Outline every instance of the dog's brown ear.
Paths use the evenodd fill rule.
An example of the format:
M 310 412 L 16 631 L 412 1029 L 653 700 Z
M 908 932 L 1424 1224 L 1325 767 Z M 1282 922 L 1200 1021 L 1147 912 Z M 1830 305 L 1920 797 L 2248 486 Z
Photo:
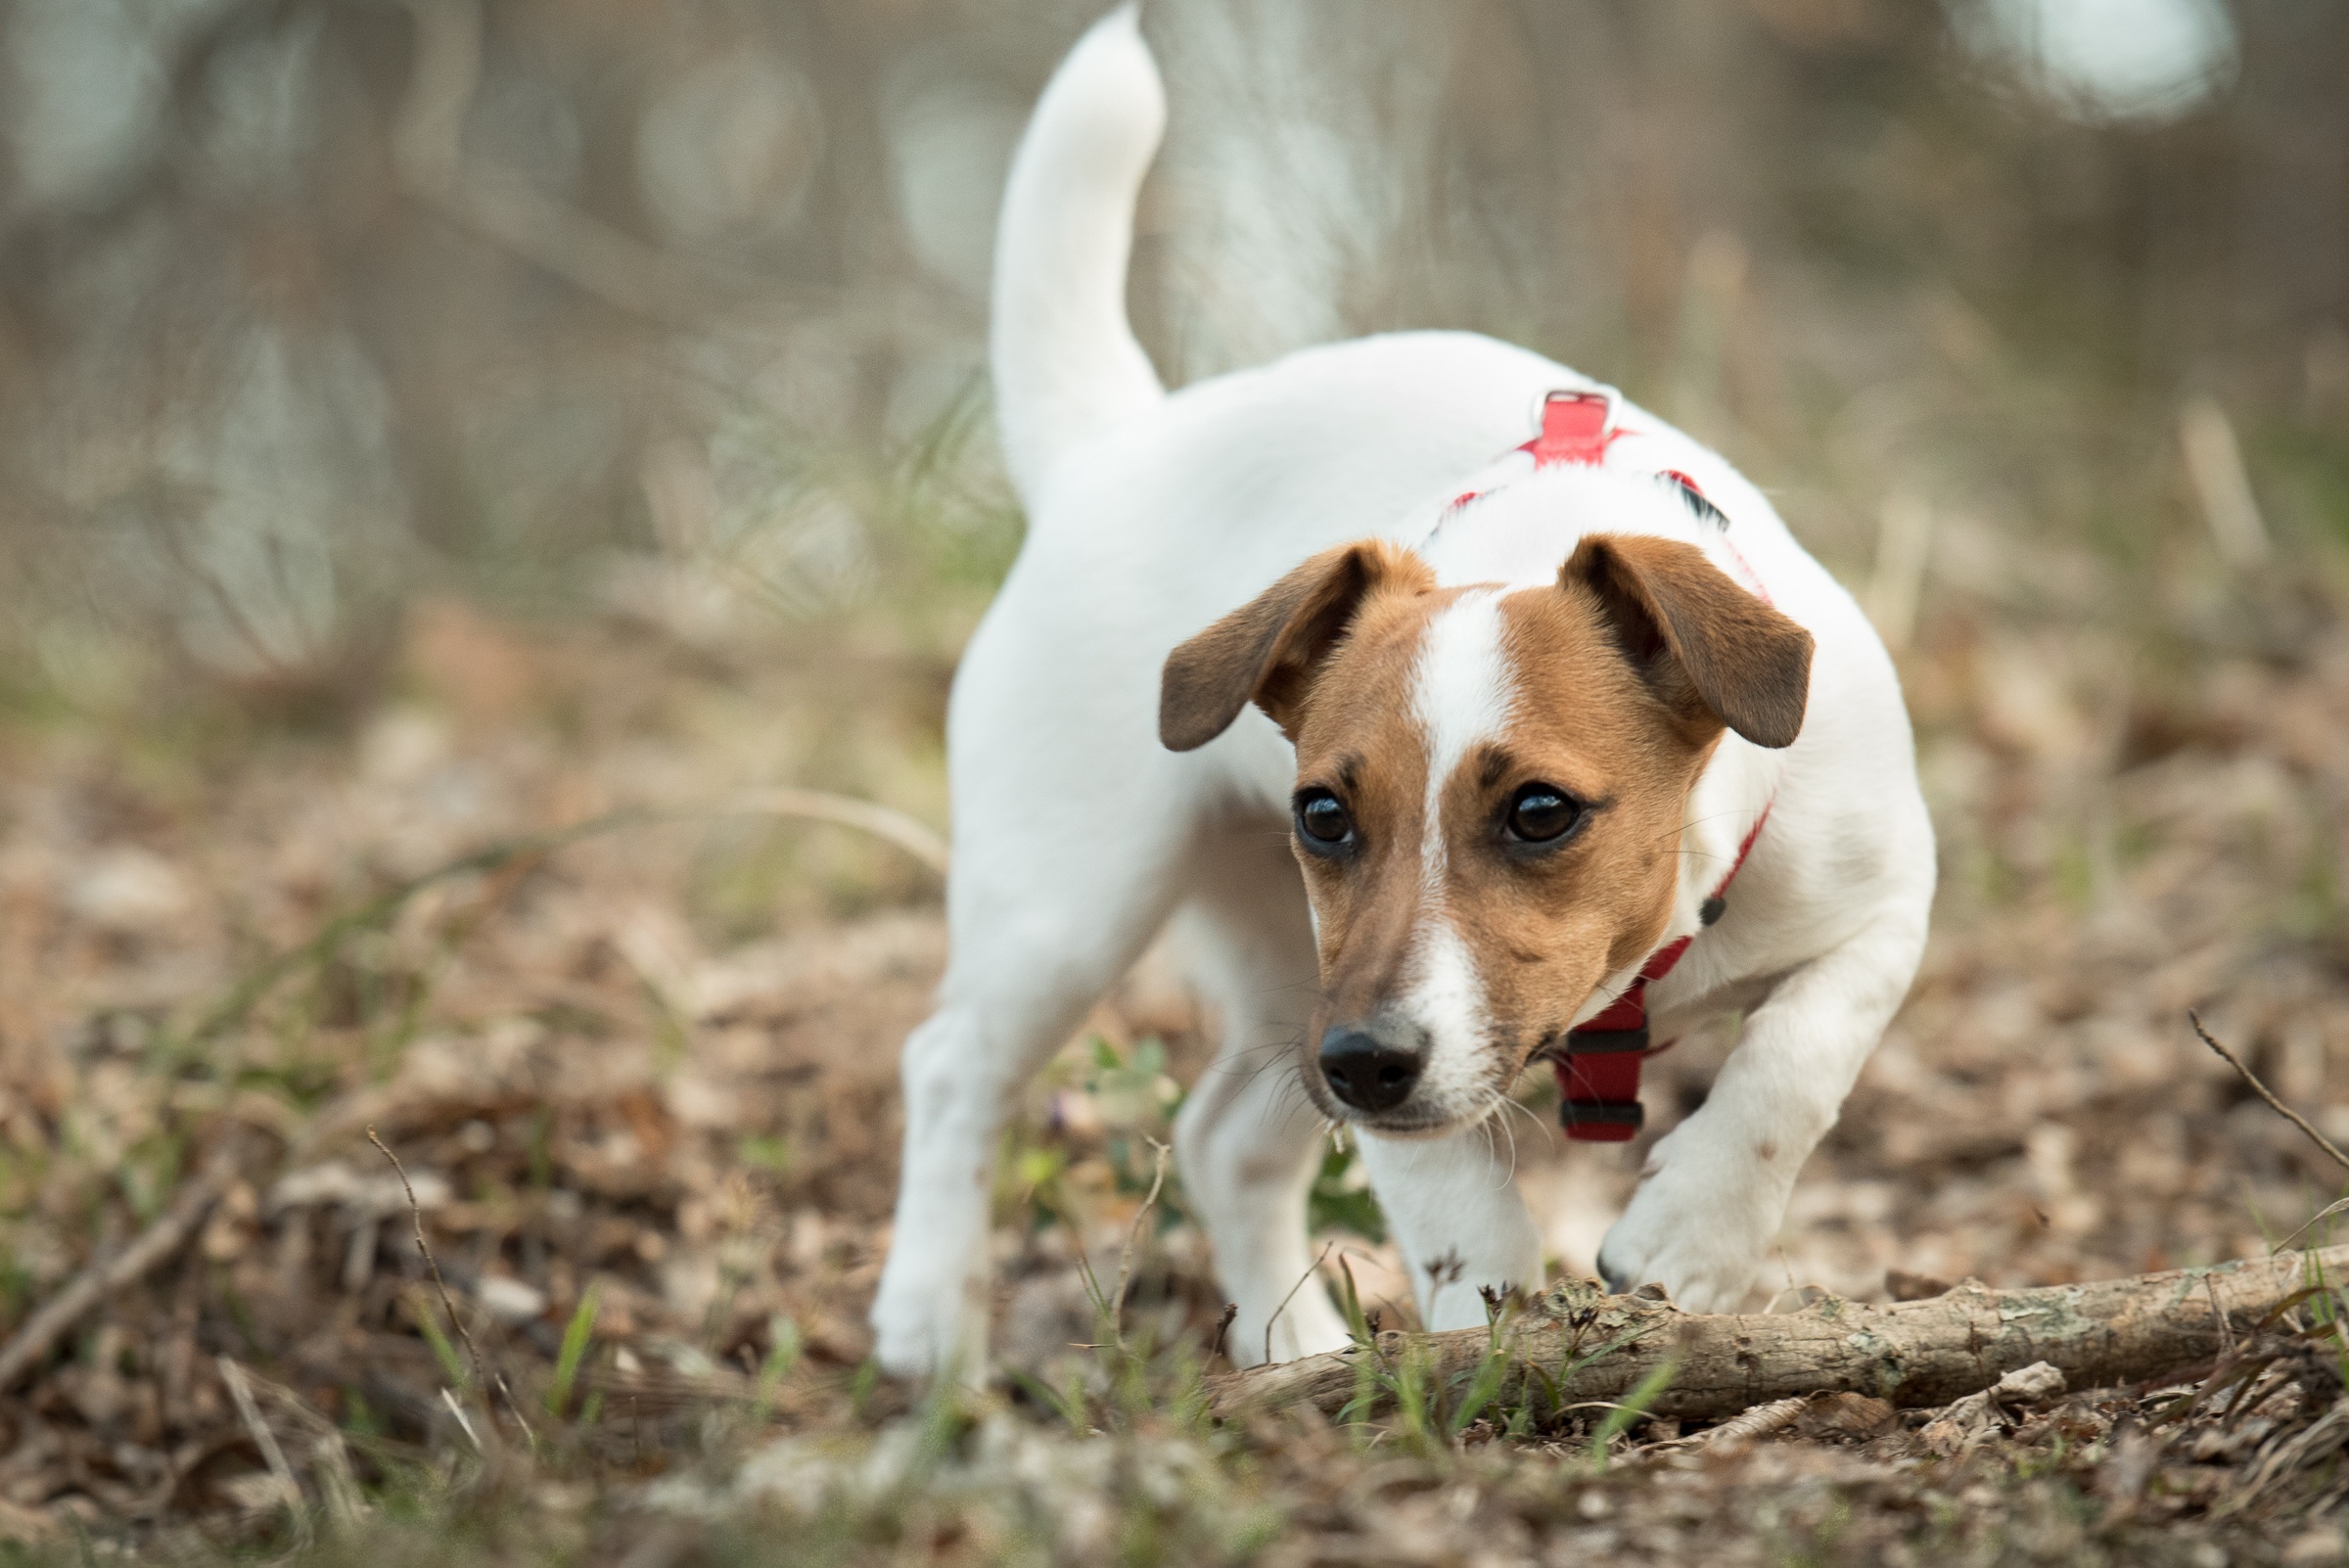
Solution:
M 1329 549 L 1305 561 L 1253 600 L 1173 650 L 1162 671 L 1160 732 L 1163 744 L 1176 753 L 1198 749 L 1223 732 L 1250 701 L 1256 702 L 1294 742 L 1298 712 L 1317 670 L 1371 592 L 1389 587 L 1418 589 L 1433 586 L 1433 573 L 1416 555 L 1383 541 L 1370 540 Z
M 1732 581 L 1692 544 L 1652 536 L 1602 534 L 1584 537 L 1561 571 L 1561 586 L 1584 585 L 1594 593 L 1632 660 L 1668 703 L 1717 720 L 1759 746 L 1789 747 L 1800 733 L 1806 712 L 1813 640 L 1808 631 Z

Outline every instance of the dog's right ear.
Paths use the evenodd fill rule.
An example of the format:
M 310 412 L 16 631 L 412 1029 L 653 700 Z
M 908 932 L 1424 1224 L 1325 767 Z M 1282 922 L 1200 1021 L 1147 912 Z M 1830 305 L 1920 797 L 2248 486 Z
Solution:
M 1434 586 L 1434 573 L 1413 553 L 1383 541 L 1369 540 L 1326 550 L 1307 560 L 1255 599 L 1174 649 L 1163 667 L 1159 735 L 1170 751 L 1186 752 L 1207 744 L 1224 731 L 1252 700 L 1294 741 L 1296 718 L 1316 672 L 1371 592 L 1389 589 L 1419 590 Z

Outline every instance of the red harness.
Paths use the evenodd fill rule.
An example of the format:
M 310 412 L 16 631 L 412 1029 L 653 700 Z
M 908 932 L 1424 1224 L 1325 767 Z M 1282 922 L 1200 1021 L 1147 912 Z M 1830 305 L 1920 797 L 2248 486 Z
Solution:
M 1650 1044 L 1645 996 L 1647 987 L 1669 975 L 1696 938 L 1692 933 L 1678 939 L 1653 952 L 1625 992 L 1595 1017 L 1567 1033 L 1563 1054 L 1553 1061 L 1561 1089 L 1560 1121 L 1570 1138 L 1592 1141 L 1628 1141 L 1643 1127 L 1643 1109 L 1638 1098 L 1642 1062 L 1674 1043 Z M 1730 868 L 1700 908 L 1700 921 L 1708 928 L 1726 911 L 1726 896 L 1770 816 L 1767 805 L 1743 839 Z
M 1569 1032 L 1554 1063 L 1561 1089 L 1560 1121 L 1570 1138 L 1592 1141 L 1628 1141 L 1641 1130 L 1644 1113 L 1638 1098 L 1642 1062 L 1674 1043 L 1650 1044 L 1645 998 L 1647 988 L 1670 973 L 1695 939 L 1692 933 L 1664 945 L 1649 957 L 1626 991 L 1590 1021 Z M 1542 407 L 1541 435 L 1517 449 L 1532 455 L 1536 471 L 1561 464 L 1599 465 L 1612 442 L 1631 433 L 1614 426 L 1614 399 L 1604 392 L 1548 392 Z M 1726 909 L 1726 897 L 1770 816 L 1767 804 L 1740 845 L 1731 867 L 1701 906 L 1701 924 L 1711 927 Z M 1686 474 L 1667 470 L 1659 476 L 1681 485 L 1692 507 L 1727 528 L 1727 520 Z M 1469 490 L 1456 497 L 1447 510 L 1447 517 L 1490 491 Z M 1770 599 L 1743 557 L 1730 546 L 1760 598 Z

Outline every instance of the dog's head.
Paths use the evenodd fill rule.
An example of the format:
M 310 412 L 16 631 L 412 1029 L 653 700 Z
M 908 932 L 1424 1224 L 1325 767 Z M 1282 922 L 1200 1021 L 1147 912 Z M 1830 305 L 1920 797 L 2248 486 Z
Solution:
M 1175 649 L 1163 669 L 1160 728 L 1165 745 L 1185 752 L 1216 738 L 1254 701 L 1296 745 L 1293 841 L 1314 913 L 1323 992 L 1305 1044 L 1304 1083 L 1326 1115 L 1391 1133 L 1438 1132 L 1483 1118 L 1538 1049 L 1563 1035 L 1605 978 L 1638 962 L 1659 942 L 1674 909 L 1685 799 L 1726 727 L 1767 748 L 1791 745 L 1804 720 L 1812 647 L 1808 632 L 1732 582 L 1692 545 L 1654 536 L 1599 534 L 1583 538 L 1553 583 L 1535 588 L 1441 587 L 1419 556 L 1376 541 L 1315 555 L 1257 598 Z

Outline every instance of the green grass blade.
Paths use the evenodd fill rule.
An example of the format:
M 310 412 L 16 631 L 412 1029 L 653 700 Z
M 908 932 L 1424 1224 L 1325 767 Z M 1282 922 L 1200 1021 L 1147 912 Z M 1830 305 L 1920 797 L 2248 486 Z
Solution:
M 1590 1455 L 1595 1467 L 1604 1468 L 1611 1442 L 1640 1419 L 1670 1385 L 1680 1369 L 1683 1358 L 1677 1348 L 1668 1354 L 1626 1397 L 1607 1411 L 1592 1435 Z
M 469 1390 L 471 1383 L 471 1371 L 439 1325 L 432 1300 L 419 1290 L 410 1293 L 408 1300 L 410 1314 L 440 1365 L 451 1387 L 461 1392 Z
M 1505 1351 L 1497 1349 L 1488 1353 L 1474 1372 L 1462 1397 L 1447 1423 L 1447 1436 L 1455 1440 L 1499 1394 L 1508 1371 L 1511 1359 Z
M 560 1344 L 556 1369 L 545 1403 L 549 1414 L 561 1420 L 567 1410 L 578 1369 L 590 1342 L 600 1304 L 600 1285 L 591 1283 L 569 1321 Z

